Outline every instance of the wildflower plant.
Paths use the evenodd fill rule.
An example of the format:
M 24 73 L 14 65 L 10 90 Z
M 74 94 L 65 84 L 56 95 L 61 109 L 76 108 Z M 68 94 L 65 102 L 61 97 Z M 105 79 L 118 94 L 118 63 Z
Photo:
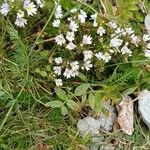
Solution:
M 130 26 L 120 26 L 115 19 L 111 21 L 101 17 L 97 12 L 88 13 L 85 9 L 77 10 L 79 9 L 74 8 L 69 11 L 69 15 L 65 19 L 65 23 L 64 25 L 63 12 L 59 3 L 55 12 L 55 13 L 55 17 L 52 24 L 55 29 L 58 30 L 58 35 L 55 36 L 55 43 L 57 46 L 56 54 L 53 55 L 54 59 L 60 58 L 63 60 L 61 64 L 57 65 L 54 61 L 54 69 L 53 67 L 54 72 L 55 82 L 57 86 L 63 85 L 63 81 L 66 77 L 66 79 L 78 77 L 81 74 L 87 74 L 90 70 L 93 71 L 97 68 L 97 64 L 100 64 L 99 71 L 100 73 L 106 65 L 110 64 L 122 62 L 127 62 L 132 60 L 132 56 L 134 55 L 134 57 L 139 54 L 144 55 L 149 58 L 149 50 L 142 47 L 143 42 L 148 40 L 148 34 L 143 34 L 143 38 L 135 33 L 134 29 Z M 143 49 L 138 50 L 139 47 Z M 61 85 L 59 83 L 61 79 Z M 148 49 L 149 45 L 146 46 Z M 61 52 L 64 54 L 62 56 Z M 145 39 L 147 36 L 147 40 Z
M 101 79 L 104 77 L 101 77 L 107 66 L 119 63 L 126 63 L 134 60 L 140 56 L 145 59 L 150 59 L 150 38 L 149 34 L 145 33 L 143 35 L 136 32 L 132 26 L 132 24 L 120 24 L 117 20 L 113 19 L 111 20 L 103 16 L 94 9 L 85 4 L 82 7 L 82 3 L 77 7 L 74 5 L 69 8 L 64 8 L 62 1 L 54 1 L 53 4 L 55 7 L 52 14 L 50 22 L 47 23 L 46 31 L 48 31 L 45 35 L 52 40 L 49 41 L 48 45 L 52 46 L 54 50 L 49 52 L 50 57 L 49 59 L 50 65 L 47 64 L 48 68 L 48 72 L 44 71 L 41 72 L 39 68 L 34 68 L 35 72 L 36 73 L 48 78 L 49 82 L 54 83 L 56 87 L 67 86 L 69 81 L 75 82 L 82 78 L 87 78 L 89 79 L 94 78 Z M 37 15 L 39 11 L 44 11 L 46 8 L 46 1 L 42 0 L 31 0 L 17 1 L 5 1 L 1 4 L 0 9 L 1 16 L 8 17 L 11 13 L 15 14 L 15 19 L 14 23 L 16 27 L 24 28 L 30 24 L 30 18 Z M 33 51 L 38 41 L 36 40 L 30 51 L 28 55 Z M 42 37 L 38 36 L 38 40 L 42 39 Z M 13 25 L 13 19 L 11 20 Z
M 42 0 L 38 0 L 34 1 L 28 0 L 19 1 L 15 0 L 10 0 L 6 1 L 3 1 L 5 2 L 1 5 L 0 9 L 0 13 L 4 16 L 5 16 L 9 15 L 12 11 L 14 13 L 15 10 L 16 16 L 15 25 L 19 27 L 25 27 L 26 23 L 27 25 L 27 19 L 25 19 L 31 16 L 33 16 L 37 14 L 37 10 L 44 7 L 44 1 Z

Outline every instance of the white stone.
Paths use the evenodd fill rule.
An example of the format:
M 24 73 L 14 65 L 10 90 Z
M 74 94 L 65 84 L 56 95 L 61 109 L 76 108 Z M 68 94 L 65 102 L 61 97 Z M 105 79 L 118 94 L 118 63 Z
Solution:
M 143 120 L 150 130 L 150 91 L 146 90 L 145 90 L 141 92 L 140 92 L 138 96 L 139 102 L 138 103 L 139 105 L 138 110 L 139 108 L 139 113 L 140 113 Z
M 100 115 L 99 120 L 98 118 L 100 125 L 100 127 L 106 131 L 108 131 L 112 130 L 114 122 L 116 118 L 116 115 L 115 108 L 107 103 L 108 102 L 104 102 L 102 105 L 102 107 L 108 111 L 109 112 L 108 116 L 102 113 Z
M 85 117 L 84 119 L 80 119 L 77 124 L 77 126 L 82 136 L 83 136 L 90 133 L 93 135 L 95 135 L 99 133 L 100 124 L 98 120 L 96 120 L 92 117 Z
M 145 24 L 145 27 L 149 35 L 150 33 L 150 13 L 148 13 L 145 17 L 145 22 L 144 20 Z

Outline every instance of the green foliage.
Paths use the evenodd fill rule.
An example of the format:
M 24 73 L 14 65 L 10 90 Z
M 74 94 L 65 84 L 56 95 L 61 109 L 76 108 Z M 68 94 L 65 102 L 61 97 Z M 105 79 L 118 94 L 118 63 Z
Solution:
M 80 96 L 86 93 L 89 88 L 90 88 L 90 84 L 89 83 L 85 83 L 79 86 L 75 89 L 75 94 L 76 96 Z

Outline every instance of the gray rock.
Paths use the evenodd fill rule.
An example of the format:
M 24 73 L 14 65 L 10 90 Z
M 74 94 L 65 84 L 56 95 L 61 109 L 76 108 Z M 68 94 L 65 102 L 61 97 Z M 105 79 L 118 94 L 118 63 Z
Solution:
M 145 90 L 141 92 L 140 92 L 138 96 L 139 102 L 138 101 L 139 107 L 138 105 L 139 113 L 140 113 L 143 120 L 150 130 L 150 91 L 146 90 Z
M 117 115 L 116 117 L 116 112 L 114 107 L 110 105 L 108 104 L 110 103 L 104 102 L 102 105 L 103 109 L 104 108 L 109 112 L 108 116 L 102 113 L 101 113 L 99 118 L 98 118 L 100 125 L 100 127 L 106 131 L 108 131 L 112 130 L 114 122 L 115 122 Z
M 80 119 L 77 124 L 77 126 L 79 130 L 81 135 L 83 136 L 90 133 L 93 135 L 95 135 L 99 133 L 100 124 L 98 120 L 97 120 L 92 117 L 85 117 L 84 119 Z
M 100 145 L 101 143 L 104 139 L 104 137 L 102 136 L 94 136 L 91 138 L 91 142 L 89 144 L 89 150 L 99 150 Z
M 106 144 L 108 145 L 102 145 L 100 148 L 100 150 L 115 150 L 115 147 L 110 144 Z

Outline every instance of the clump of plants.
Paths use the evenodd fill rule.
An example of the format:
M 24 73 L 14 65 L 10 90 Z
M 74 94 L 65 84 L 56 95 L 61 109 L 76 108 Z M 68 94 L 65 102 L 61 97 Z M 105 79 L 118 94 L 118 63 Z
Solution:
M 61 110 L 61 114 L 65 116 L 69 116 L 77 121 L 85 113 L 86 117 L 90 113 L 97 117 L 97 113 L 107 111 L 102 108 L 102 102 L 106 101 L 113 105 L 117 104 L 125 95 L 129 95 L 134 98 L 137 92 L 144 88 L 149 86 L 150 36 L 144 28 L 144 14 L 143 9 L 145 10 L 144 4 L 136 1 L 126 2 L 122 0 L 118 0 L 113 2 L 107 1 L 104 2 L 96 0 L 90 1 L 76 1 L 62 0 L 58 1 L 38 0 L 26 0 L 22 1 L 16 0 L 8 0 L 0 3 L 0 12 L 4 23 L 1 23 L 1 31 L 3 35 L 1 39 L 2 48 L 0 56 L 2 61 L 2 85 L 0 89 L 2 92 L 1 98 L 7 97 L 6 104 L 11 98 L 12 104 L 8 112 L 7 118 L 22 94 L 27 93 L 39 104 L 43 106 Z M 4 119 L 0 130 L 8 120 Z M 134 17 L 139 21 L 136 25 Z M 123 6 L 124 12 L 121 10 Z M 83 111 L 87 108 L 87 112 Z

